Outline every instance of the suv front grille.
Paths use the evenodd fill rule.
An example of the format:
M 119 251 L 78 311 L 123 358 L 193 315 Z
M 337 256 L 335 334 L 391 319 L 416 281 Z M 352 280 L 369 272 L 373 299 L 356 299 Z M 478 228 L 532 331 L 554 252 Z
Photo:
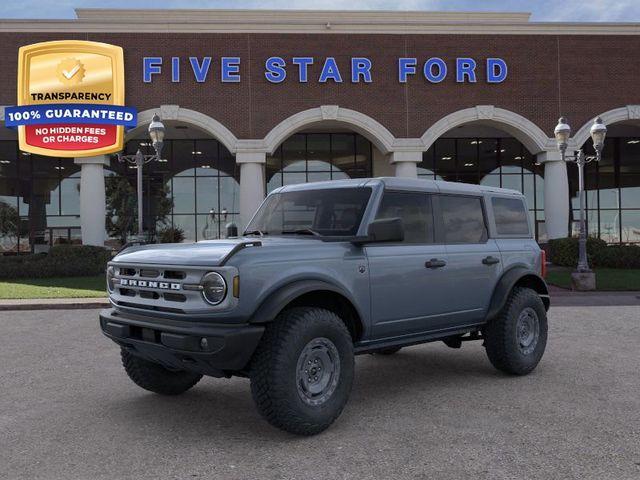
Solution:
M 202 308 L 204 303 L 199 290 L 189 290 L 183 289 L 182 284 L 199 284 L 202 277 L 209 269 L 204 267 L 196 267 L 185 269 L 172 267 L 168 268 L 130 265 L 116 266 L 115 286 L 111 296 L 112 301 L 117 305 L 160 311 L 184 313 L 182 309 L 176 308 L 178 303 L 182 307 L 188 306 Z M 125 282 L 122 286 L 120 281 Z

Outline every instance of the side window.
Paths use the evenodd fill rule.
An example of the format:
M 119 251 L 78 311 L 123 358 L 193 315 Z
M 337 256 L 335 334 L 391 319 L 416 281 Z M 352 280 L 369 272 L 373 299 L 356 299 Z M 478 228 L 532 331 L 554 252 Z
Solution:
M 390 191 L 385 191 L 375 219 L 390 218 L 401 218 L 403 222 L 405 238 L 404 243 L 433 243 L 434 239 L 433 217 L 430 196 L 425 193 L 418 193 Z
M 438 198 L 443 222 L 445 243 L 485 243 L 488 237 L 483 211 L 481 198 L 477 197 L 447 195 L 443 195 Z
M 529 228 L 528 217 L 523 201 L 518 198 L 507 198 L 493 197 L 492 200 L 493 211 L 495 219 L 497 233 L 500 235 L 519 235 L 530 236 Z

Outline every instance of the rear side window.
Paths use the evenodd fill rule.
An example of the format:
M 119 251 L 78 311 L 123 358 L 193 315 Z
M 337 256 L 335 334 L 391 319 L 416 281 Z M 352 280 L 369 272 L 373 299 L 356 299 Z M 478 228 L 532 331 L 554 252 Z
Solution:
M 493 210 L 496 224 L 496 228 L 498 235 L 518 235 L 529 236 L 529 226 L 527 213 L 523 201 L 518 198 L 507 198 L 493 197 L 492 202 Z
M 404 226 L 404 243 L 433 243 L 434 239 L 433 217 L 430 198 L 429 194 L 421 193 L 385 191 L 382 201 L 375 219 L 392 218 L 401 218 Z
M 472 197 L 448 195 L 444 195 L 439 197 L 440 208 L 443 222 L 445 243 L 485 243 L 488 237 L 483 211 L 481 198 L 476 197 Z

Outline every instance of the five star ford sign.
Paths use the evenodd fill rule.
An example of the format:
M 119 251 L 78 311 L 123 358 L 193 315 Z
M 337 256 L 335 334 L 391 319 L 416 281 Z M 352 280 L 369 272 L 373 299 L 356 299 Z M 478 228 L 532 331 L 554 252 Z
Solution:
M 82 157 L 112 153 L 123 149 L 124 127 L 135 127 L 137 123 L 137 114 L 134 108 L 124 106 L 124 65 L 122 48 L 104 43 L 74 40 L 38 43 L 20 48 L 18 70 L 18 106 L 5 108 L 5 126 L 18 128 L 20 149 L 26 152 L 59 157 Z

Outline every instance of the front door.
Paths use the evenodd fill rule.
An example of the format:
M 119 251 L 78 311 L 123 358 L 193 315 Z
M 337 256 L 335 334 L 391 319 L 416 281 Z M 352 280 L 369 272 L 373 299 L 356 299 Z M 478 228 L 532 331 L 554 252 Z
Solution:
M 366 254 L 369 262 L 371 293 L 372 334 L 375 339 L 409 335 L 420 332 L 437 329 L 448 322 L 449 304 L 446 278 L 448 266 L 448 261 L 445 246 L 435 244 L 433 213 L 431 195 L 427 193 L 415 192 L 385 191 L 376 219 L 401 217 L 406 237 L 402 243 L 373 243 L 366 246 Z

